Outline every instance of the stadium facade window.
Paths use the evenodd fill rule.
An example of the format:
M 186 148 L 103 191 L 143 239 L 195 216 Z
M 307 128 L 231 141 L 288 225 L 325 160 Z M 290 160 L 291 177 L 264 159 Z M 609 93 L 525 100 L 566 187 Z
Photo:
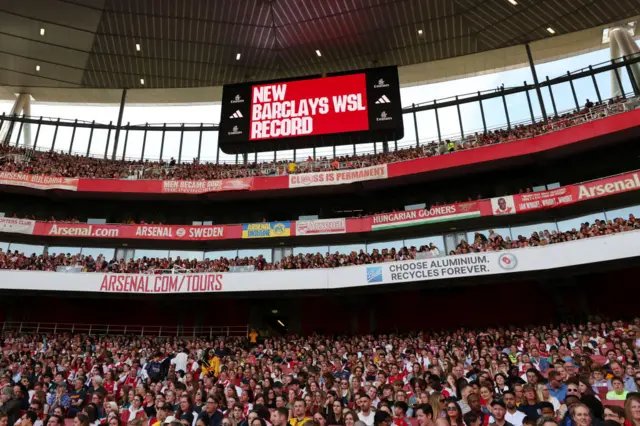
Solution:
M 6 252 L 7 251 L 8 251 L 10 243 L 8 242 L 4 242 L 0 241 L 0 249 Z
M 510 228 L 511 232 L 511 236 L 512 240 L 518 239 L 519 235 L 529 238 L 535 232 L 541 233 L 546 230 L 551 232 L 558 229 L 558 225 L 553 222 L 547 222 L 545 223 L 538 223 L 526 225 L 519 226 L 515 226 Z M 568 230 L 563 227 L 559 227 L 560 230 Z
M 205 252 L 205 259 L 216 260 L 214 259 L 219 259 L 222 257 L 229 259 L 233 259 L 237 257 L 238 255 L 238 250 L 220 250 L 218 251 L 209 251 Z
M 442 254 L 445 248 L 444 243 L 444 238 L 440 235 L 436 236 L 432 236 L 422 237 L 417 238 L 405 239 L 403 245 L 408 248 L 414 246 L 418 249 L 424 245 L 428 245 L 432 243 L 439 249 Z
M 256 258 L 261 255 L 262 255 L 267 262 L 271 262 L 273 256 L 272 249 L 266 248 L 262 249 L 244 249 L 238 250 L 238 256 L 241 258 L 248 257 L 252 257 Z
M 13 251 L 17 251 L 26 255 L 29 256 L 32 254 L 40 255 L 43 254 L 45 246 L 41 245 L 35 245 L 16 243 L 10 243 L 8 250 Z
M 91 256 L 95 259 L 100 255 L 104 255 L 105 260 L 109 261 L 109 260 L 113 259 L 115 252 L 115 248 L 108 248 L 86 247 L 82 247 L 81 254 L 87 256 Z
M 334 255 L 336 252 L 340 254 L 349 254 L 353 252 L 359 253 L 360 250 L 366 251 L 366 244 L 348 244 L 346 245 L 337 245 L 329 246 L 329 252 Z
M 170 250 L 168 255 L 174 259 L 178 257 L 182 258 L 180 259 L 191 260 L 195 259 L 201 262 L 204 258 L 204 251 L 196 251 L 174 250 Z
M 81 247 L 77 247 L 57 246 L 49 246 L 47 247 L 47 251 L 49 255 L 58 254 L 68 254 L 72 255 L 81 254 Z
M 376 249 L 382 252 L 382 250 L 395 248 L 397 250 L 401 249 L 404 245 L 404 240 L 395 240 L 393 241 L 375 242 L 367 243 L 366 248 L 366 253 L 372 253 Z
M 144 257 L 153 258 L 165 258 L 169 257 L 169 250 L 165 250 L 143 249 L 135 249 L 135 258 L 140 258 Z
M 596 219 L 604 220 L 605 216 L 604 212 L 600 212 L 587 215 L 577 217 L 557 222 L 558 229 L 566 232 L 573 229 L 579 230 L 583 223 L 588 222 L 590 225 L 594 223 Z
M 319 253 L 324 256 L 328 251 L 329 253 L 329 246 L 308 246 L 302 247 L 293 247 L 293 255 L 303 254 L 315 254 Z
M 606 220 L 614 220 L 615 218 L 619 218 L 628 219 L 629 215 L 632 214 L 636 217 L 640 217 L 640 205 L 633 205 L 635 206 L 630 206 L 622 208 L 611 210 L 605 210 Z

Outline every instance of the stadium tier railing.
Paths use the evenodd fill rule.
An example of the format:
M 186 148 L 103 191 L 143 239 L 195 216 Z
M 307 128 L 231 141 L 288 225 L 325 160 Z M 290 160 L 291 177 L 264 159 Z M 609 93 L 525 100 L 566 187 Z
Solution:
M 199 337 L 206 336 L 213 338 L 219 336 L 236 337 L 247 337 L 249 333 L 249 325 L 235 326 L 214 326 L 144 325 L 98 324 L 39 322 L 5 321 L 2 325 L 2 332 L 8 332 L 45 334 L 72 333 L 95 335 L 113 334 L 167 337 L 175 336 L 186 337 Z

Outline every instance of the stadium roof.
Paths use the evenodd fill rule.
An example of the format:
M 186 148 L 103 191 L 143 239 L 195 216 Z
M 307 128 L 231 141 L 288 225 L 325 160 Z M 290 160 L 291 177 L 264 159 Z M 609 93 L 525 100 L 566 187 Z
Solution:
M 211 87 L 229 83 L 332 72 L 387 65 L 411 66 L 456 58 L 466 62 L 478 54 L 537 42 L 625 20 L 640 14 L 640 3 L 633 0 L 221 0 L 0 0 L 0 85 L 5 86 L 3 97 L 22 88 L 30 88 L 36 98 L 64 98 L 60 91 L 48 88 L 151 89 Z M 404 82 L 432 81 L 461 74 L 459 70 L 435 73 L 422 67 L 405 72 Z M 496 68 L 487 60 L 463 67 L 477 73 Z M 193 101 L 202 94 L 193 91 Z M 507 67 L 515 64 L 495 64 Z

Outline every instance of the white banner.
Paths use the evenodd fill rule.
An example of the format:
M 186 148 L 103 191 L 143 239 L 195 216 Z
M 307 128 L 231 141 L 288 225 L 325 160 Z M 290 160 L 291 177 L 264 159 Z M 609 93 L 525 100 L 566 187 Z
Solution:
M 297 174 L 289 175 L 289 188 L 297 188 L 319 186 L 326 186 L 348 184 L 356 182 L 381 179 L 386 179 L 388 176 L 387 164 L 349 170 L 341 170 L 321 172 Z
M 336 218 L 334 219 L 324 219 L 318 220 L 296 221 L 295 224 L 295 236 L 309 236 L 316 235 L 335 234 L 346 233 L 346 218 Z
M 2 217 L 0 220 L 0 232 L 8 233 L 31 234 L 33 233 L 36 221 L 26 219 L 10 218 Z
M 579 240 L 548 246 L 505 251 L 433 258 L 329 269 L 323 269 L 222 273 L 161 275 L 133 274 L 67 273 L 28 271 L 0 270 L 0 289 L 124 293 L 170 294 L 174 293 L 193 294 L 220 292 L 278 291 L 348 288 L 377 285 L 459 278 L 554 269 L 636 257 L 640 256 L 640 230 L 613 235 Z

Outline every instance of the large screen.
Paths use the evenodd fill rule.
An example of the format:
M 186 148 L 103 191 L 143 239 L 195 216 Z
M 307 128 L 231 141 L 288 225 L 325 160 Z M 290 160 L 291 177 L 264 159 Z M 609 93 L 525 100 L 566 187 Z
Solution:
M 223 88 L 222 113 L 220 122 L 219 143 L 222 150 L 228 153 L 238 153 L 352 144 L 356 143 L 400 140 L 404 135 L 397 67 L 385 67 L 321 77 L 307 77 L 290 80 L 229 85 Z

